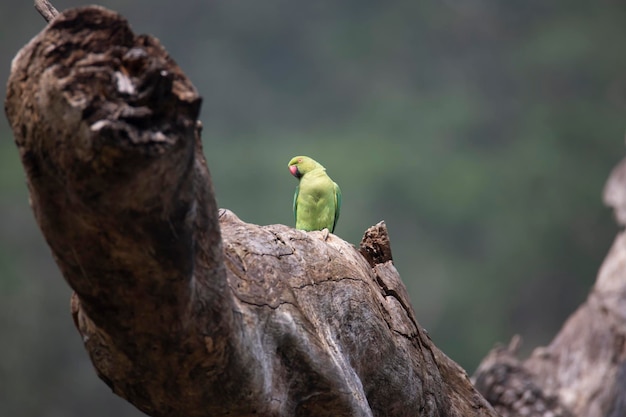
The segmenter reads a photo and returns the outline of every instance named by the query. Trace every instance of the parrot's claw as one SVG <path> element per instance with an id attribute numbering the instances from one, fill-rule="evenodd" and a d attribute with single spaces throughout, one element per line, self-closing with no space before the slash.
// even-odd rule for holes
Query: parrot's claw
<path id="1" fill-rule="evenodd" d="M 321 230 L 323 237 L 324 242 L 325 240 L 326 242 L 328 238 L 330 233 L 328 228 L 325 228 Z"/>

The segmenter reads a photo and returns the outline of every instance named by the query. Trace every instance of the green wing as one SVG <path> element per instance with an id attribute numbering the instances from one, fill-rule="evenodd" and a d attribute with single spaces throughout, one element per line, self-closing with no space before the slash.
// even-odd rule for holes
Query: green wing
<path id="1" fill-rule="evenodd" d="M 295 191 L 293 201 L 293 208 L 294 218 L 297 223 L 297 200 L 299 193 L 299 185 L 297 185 Z"/>
<path id="2" fill-rule="evenodd" d="M 335 228 L 337 224 L 340 213 L 341 206 L 342 202 L 342 195 L 341 191 L 339 187 L 336 183 L 334 183 L 335 199 L 335 212 L 334 221 L 332 227 L 331 233 L 334 233 Z M 295 207 L 295 202 L 294 204 L 294 209 Z"/>

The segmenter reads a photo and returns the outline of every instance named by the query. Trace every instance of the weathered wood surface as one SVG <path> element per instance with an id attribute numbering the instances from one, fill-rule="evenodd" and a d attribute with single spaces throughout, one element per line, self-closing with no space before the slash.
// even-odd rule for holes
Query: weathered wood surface
<path id="1" fill-rule="evenodd" d="M 13 63 L 5 106 L 27 176 L 33 211 L 61 271 L 73 290 L 72 315 L 99 376 L 117 393 L 151 416 L 480 416 L 497 415 L 472 386 L 465 372 L 436 348 L 415 319 L 406 290 L 394 268 L 384 223 L 369 229 L 359 251 L 337 236 L 303 232 L 280 224 L 262 227 L 241 222 L 232 212 L 217 209 L 201 145 L 198 118 L 201 99 L 191 83 L 152 36 L 134 36 L 123 17 L 99 7 L 88 7 L 62 12 L 18 54 Z"/>
<path id="2" fill-rule="evenodd" d="M 593 417 L 626 417 L 626 235 L 622 230 L 617 236 L 598 274 L 596 282 L 587 299 L 571 316 L 549 346 L 537 348 L 527 360 L 521 361 L 516 358 L 515 349 L 498 348 L 491 352 L 483 362 L 474 376 L 478 388 L 502 416 L 566 417 L 570 416 Z M 616 219 L 621 226 L 626 225 L 626 158 L 613 171 L 604 190 L 604 202 L 614 209 Z"/>

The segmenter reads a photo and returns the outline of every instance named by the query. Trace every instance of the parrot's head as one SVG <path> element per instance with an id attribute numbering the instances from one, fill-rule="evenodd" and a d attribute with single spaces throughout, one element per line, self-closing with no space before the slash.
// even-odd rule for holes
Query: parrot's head
<path id="1" fill-rule="evenodd" d="M 291 159 L 288 165 L 289 170 L 292 175 L 299 179 L 307 173 L 316 169 L 324 169 L 324 167 L 311 158 L 306 156 L 296 156 Z"/>

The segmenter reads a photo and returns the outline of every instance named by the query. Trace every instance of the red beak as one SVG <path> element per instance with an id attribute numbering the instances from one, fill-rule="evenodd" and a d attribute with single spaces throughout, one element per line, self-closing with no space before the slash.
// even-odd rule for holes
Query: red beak
<path id="1" fill-rule="evenodd" d="M 298 178 L 299 176 L 299 174 L 298 169 L 296 165 L 291 165 L 289 168 L 290 173 L 294 176 Z"/>

